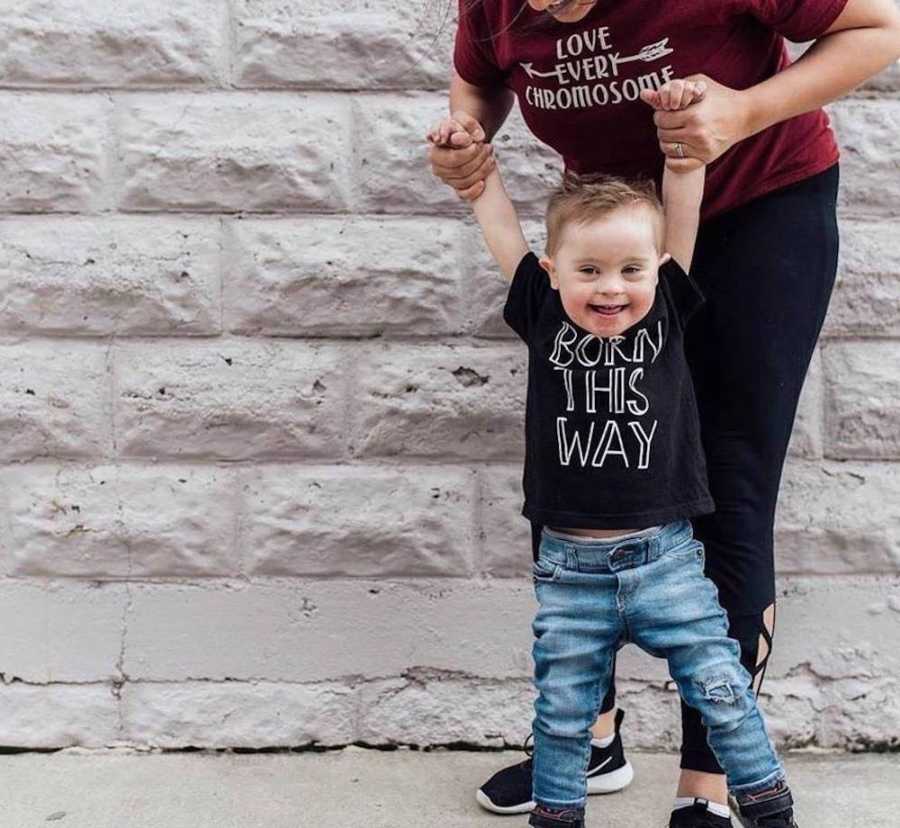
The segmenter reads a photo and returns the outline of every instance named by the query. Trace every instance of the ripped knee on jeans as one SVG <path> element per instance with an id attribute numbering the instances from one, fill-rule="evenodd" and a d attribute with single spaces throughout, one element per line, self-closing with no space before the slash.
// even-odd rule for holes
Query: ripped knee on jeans
<path id="1" fill-rule="evenodd" d="M 704 698 L 716 704 L 735 704 L 742 689 L 734 684 L 728 675 L 714 676 L 694 679 L 694 683 Z"/>

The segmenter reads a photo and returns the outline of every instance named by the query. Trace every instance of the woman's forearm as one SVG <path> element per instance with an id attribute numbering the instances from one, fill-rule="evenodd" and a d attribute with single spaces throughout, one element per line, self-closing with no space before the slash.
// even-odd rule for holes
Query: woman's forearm
<path id="1" fill-rule="evenodd" d="M 475 86 L 466 82 L 454 71 L 451 78 L 449 104 L 451 113 L 460 109 L 468 113 L 480 123 L 486 134 L 486 141 L 490 142 L 505 120 L 515 100 L 515 93 L 506 87 L 500 87 L 489 89 Z"/>
<path id="2" fill-rule="evenodd" d="M 763 82 L 743 92 L 748 103 L 747 137 L 783 120 L 814 110 L 842 96 L 898 58 L 900 54 L 900 29 L 889 27 L 845 29 L 819 38 L 797 62 Z"/>

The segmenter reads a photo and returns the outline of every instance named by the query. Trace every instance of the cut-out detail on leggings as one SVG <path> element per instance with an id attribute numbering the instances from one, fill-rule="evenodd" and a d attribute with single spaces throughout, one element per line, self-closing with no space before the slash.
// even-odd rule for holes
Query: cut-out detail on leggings
<path id="1" fill-rule="evenodd" d="M 756 662 L 753 672 L 753 688 L 758 698 L 771 652 L 775 620 L 775 603 L 773 602 L 763 611 L 760 629 Z"/>

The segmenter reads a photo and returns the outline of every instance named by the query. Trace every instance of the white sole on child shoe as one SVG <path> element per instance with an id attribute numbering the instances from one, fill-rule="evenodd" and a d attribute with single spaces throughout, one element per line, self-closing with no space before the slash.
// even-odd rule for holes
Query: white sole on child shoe
<path id="1" fill-rule="evenodd" d="M 614 771 L 602 774 L 602 766 L 593 772 L 597 775 L 587 777 L 587 791 L 588 795 L 613 793 L 622 790 L 632 782 L 634 775 L 634 771 L 630 762 L 626 760 L 624 765 Z M 481 807 L 491 812 L 503 815 L 511 815 L 531 812 L 535 806 L 534 802 L 530 801 L 507 807 L 497 805 L 479 788 L 476 792 L 476 800 Z"/>

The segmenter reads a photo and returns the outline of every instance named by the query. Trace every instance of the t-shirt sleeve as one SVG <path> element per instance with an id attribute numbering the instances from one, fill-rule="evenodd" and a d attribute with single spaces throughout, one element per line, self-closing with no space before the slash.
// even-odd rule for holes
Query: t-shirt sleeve
<path id="1" fill-rule="evenodd" d="M 683 327 L 692 316 L 705 303 L 705 297 L 693 277 L 683 270 L 676 260 L 672 257 L 660 269 L 660 279 L 664 279 L 673 304 Z"/>
<path id="2" fill-rule="evenodd" d="M 762 22 L 793 42 L 805 42 L 821 36 L 831 25 L 847 4 L 848 0 L 749 0 L 749 12 Z"/>
<path id="3" fill-rule="evenodd" d="M 497 63 L 492 44 L 490 27 L 484 13 L 484 3 L 488 0 L 459 0 L 459 14 L 454 46 L 454 65 L 457 72 L 468 83 L 482 87 L 494 87 L 504 85 L 504 74 Z"/>
<path id="4" fill-rule="evenodd" d="M 511 281 L 507 298 L 503 311 L 504 320 L 526 343 L 530 342 L 531 337 L 536 327 L 540 310 L 548 294 L 552 289 L 547 272 L 541 267 L 538 257 L 530 250 L 522 258 Z"/>

